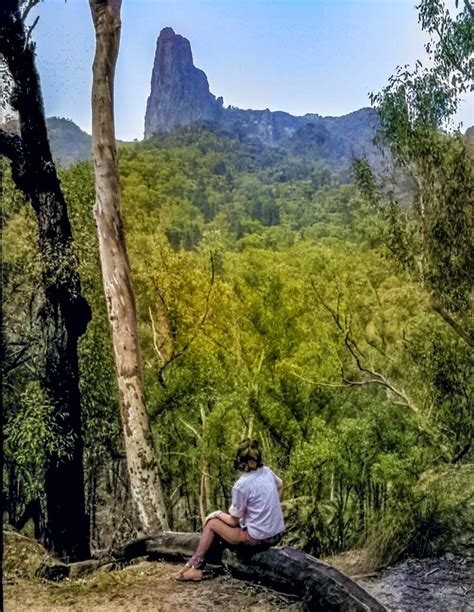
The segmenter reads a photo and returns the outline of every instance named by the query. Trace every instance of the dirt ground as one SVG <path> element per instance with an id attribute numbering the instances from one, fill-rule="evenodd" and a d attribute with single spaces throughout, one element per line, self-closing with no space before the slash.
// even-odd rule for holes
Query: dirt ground
<path id="1" fill-rule="evenodd" d="M 36 542 L 19 534 L 10 533 L 4 540 L 3 579 L 5 612 L 57 612 L 62 611 L 89 612 L 111 612 L 230 611 L 241 610 L 247 612 L 286 610 L 294 612 L 303 610 L 301 603 L 296 599 L 257 585 L 253 585 L 224 574 L 199 583 L 181 583 L 174 579 L 181 565 L 155 561 L 139 560 L 129 566 L 114 568 L 105 566 L 91 574 L 55 583 L 37 578 L 34 574 L 40 565 L 51 560 L 44 549 Z M 353 578 L 391 610 L 438 612 L 474 612 L 474 558 L 448 554 L 438 559 L 413 559 L 404 561 L 391 568 L 365 576 L 358 575 L 357 567 L 362 556 L 361 551 L 352 551 L 327 560 Z"/>
<path id="2" fill-rule="evenodd" d="M 138 564 L 110 572 L 100 571 L 86 577 L 55 583 L 43 581 L 36 578 L 4 578 L 4 612 L 42 611 L 55 612 L 64 611 L 91 612 L 141 612 L 152 611 L 167 612 L 183 610 L 193 611 L 228 610 L 262 611 L 279 610 L 291 610 L 295 612 L 301 609 L 297 602 L 265 588 L 251 585 L 225 575 L 198 583 L 182 583 L 175 581 L 175 576 L 180 566 L 168 563 L 143 561 Z"/>
<path id="3" fill-rule="evenodd" d="M 89 612 L 147 612 L 237 610 L 253 611 L 288 610 L 295 612 L 301 609 L 300 604 L 293 598 L 284 596 L 264 587 L 251 585 L 224 574 L 198 583 L 184 583 L 175 581 L 175 576 L 182 565 L 155 561 L 137 560 L 132 564 L 120 567 L 106 566 L 84 576 L 57 582 L 46 581 L 35 576 L 36 572 L 42 564 L 50 565 L 55 562 L 38 542 L 12 531 L 4 531 L 3 582 L 5 612 L 57 612 L 62 611 Z"/>

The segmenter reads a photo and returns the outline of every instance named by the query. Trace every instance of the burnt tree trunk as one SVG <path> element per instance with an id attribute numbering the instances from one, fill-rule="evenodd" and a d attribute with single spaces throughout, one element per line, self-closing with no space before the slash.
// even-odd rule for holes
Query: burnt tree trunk
<path id="1" fill-rule="evenodd" d="M 34 62 L 34 45 L 29 39 L 20 13 L 18 0 L 2 0 L 0 7 L 0 52 L 4 57 L 14 82 L 14 90 L 11 102 L 19 116 L 20 136 L 0 131 L 0 152 L 11 160 L 12 174 L 16 185 L 29 200 L 36 214 L 43 271 L 44 301 L 41 316 L 44 339 L 44 375 L 41 382 L 47 400 L 53 407 L 59 442 L 64 452 L 51 451 L 47 460 L 45 479 L 45 491 L 47 503 L 47 525 L 46 544 L 57 556 L 74 560 L 89 557 L 89 527 L 85 510 L 83 460 L 83 443 L 80 412 L 79 375 L 77 349 L 78 339 L 85 331 L 91 315 L 89 306 L 81 294 L 81 287 L 72 248 L 72 234 L 65 202 L 52 158 L 47 135 L 39 78 Z"/>
<path id="2" fill-rule="evenodd" d="M 326 563 L 301 551 L 290 547 L 259 549 L 248 546 L 230 547 L 224 553 L 224 563 L 234 576 L 247 580 L 260 582 L 282 592 L 290 593 L 301 596 L 305 610 L 317 610 L 346 612 L 351 611 L 365 611 L 382 612 L 387 609 L 363 588 L 340 571 Z M 159 558 L 178 561 L 191 556 L 195 550 L 199 540 L 199 534 L 195 533 L 164 532 L 155 536 L 142 538 L 131 542 L 115 553 L 117 557 L 127 560 L 148 555 L 152 558 Z"/>
<path id="3" fill-rule="evenodd" d="M 287 547 L 265 549 L 243 545 L 224 550 L 223 559 L 225 567 L 236 577 L 249 581 L 265 584 L 281 592 L 290 593 L 300 597 L 304 609 L 312 612 L 316 610 L 346 612 L 386 612 L 386 608 L 362 587 L 340 571 L 326 563 L 296 549 Z M 199 541 L 200 533 L 162 532 L 155 536 L 143 537 L 132 541 L 114 552 L 111 557 L 61 566 L 44 564 L 38 572 L 44 579 L 55 580 L 76 576 L 93 571 L 104 564 L 128 562 L 133 559 L 146 556 L 151 560 L 181 561 L 193 554 Z"/>
<path id="4" fill-rule="evenodd" d="M 152 533 L 169 527 L 160 481 L 157 459 L 150 431 L 149 417 L 145 405 L 140 349 L 138 339 L 136 307 L 126 246 L 121 211 L 121 198 L 117 162 L 114 121 L 114 75 L 119 46 L 121 25 L 120 14 L 121 0 L 90 0 L 91 12 L 96 34 L 96 50 L 93 67 L 92 108 L 92 129 L 96 192 L 96 203 L 94 211 L 98 231 L 101 265 L 109 321 L 111 326 L 128 468 L 132 497 L 138 516 L 141 532 Z"/>

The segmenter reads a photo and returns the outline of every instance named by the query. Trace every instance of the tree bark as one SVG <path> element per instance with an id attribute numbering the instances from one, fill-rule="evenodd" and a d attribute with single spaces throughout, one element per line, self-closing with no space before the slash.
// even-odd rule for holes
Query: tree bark
<path id="1" fill-rule="evenodd" d="M 90 0 L 91 12 L 96 34 L 96 50 L 93 67 L 92 108 L 92 129 L 96 190 L 96 204 L 94 210 L 98 231 L 101 265 L 109 320 L 111 325 L 125 443 L 132 498 L 137 511 L 141 529 L 146 534 L 169 528 L 159 475 L 157 460 L 150 431 L 150 424 L 145 405 L 140 349 L 138 341 L 136 309 L 121 213 L 121 198 L 117 162 L 114 121 L 113 89 L 115 68 L 119 47 L 121 23 L 120 16 L 121 0 Z"/>
<path id="2" fill-rule="evenodd" d="M 302 598 L 305 610 L 350 611 L 368 611 L 381 612 L 387 609 L 360 586 L 344 574 L 328 564 L 301 551 L 287 547 L 262 550 L 247 546 L 240 546 L 224 551 L 224 564 L 236 577 L 251 581 L 257 581 L 283 592 L 298 595 Z M 127 560 L 143 556 L 173 560 L 180 560 L 193 554 L 199 540 L 199 533 L 164 532 L 155 536 L 142 538 L 131 542 L 115 554 L 120 558 Z"/>
<path id="3" fill-rule="evenodd" d="M 11 160 L 12 175 L 16 185 L 31 203 L 36 213 L 43 270 L 44 302 L 41 315 L 44 338 L 44 375 L 41 382 L 46 399 L 53 407 L 60 449 L 50 452 L 47 462 L 45 476 L 45 490 L 47 506 L 47 525 L 46 544 L 55 555 L 71 560 L 83 559 L 89 556 L 89 526 L 85 510 L 83 460 L 83 445 L 80 409 L 79 376 L 77 350 L 78 339 L 85 331 L 91 315 L 89 306 L 81 294 L 80 282 L 72 247 L 72 234 L 65 202 L 52 158 L 47 135 L 39 77 L 34 63 L 34 46 L 26 32 L 20 13 L 18 0 L 2 0 L 0 7 L 0 53 L 4 56 L 15 85 L 12 106 L 19 112 L 20 136 L 6 133 L 0 130 L 0 152 Z"/>

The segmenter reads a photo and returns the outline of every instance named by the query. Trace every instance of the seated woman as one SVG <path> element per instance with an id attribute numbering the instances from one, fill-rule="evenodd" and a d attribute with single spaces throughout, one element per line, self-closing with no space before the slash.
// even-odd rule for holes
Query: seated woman
<path id="1" fill-rule="evenodd" d="M 176 579 L 186 581 L 201 581 L 203 576 L 202 570 L 206 561 L 206 554 L 210 549 L 216 536 L 231 545 L 242 544 L 252 546 L 266 544 L 270 546 L 278 543 L 284 530 L 284 522 L 280 504 L 281 479 L 277 477 L 271 469 L 263 465 L 262 455 L 257 441 L 246 439 L 239 445 L 234 464 L 241 474 L 232 489 L 232 504 L 228 513 L 216 511 L 206 517 L 204 528 L 195 554 L 179 573 Z"/>

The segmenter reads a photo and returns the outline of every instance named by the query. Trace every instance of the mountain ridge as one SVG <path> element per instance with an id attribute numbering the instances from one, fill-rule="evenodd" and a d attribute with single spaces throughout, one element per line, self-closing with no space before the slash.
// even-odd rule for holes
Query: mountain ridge
<path id="1" fill-rule="evenodd" d="M 355 157 L 365 157 L 374 166 L 380 166 L 381 154 L 372 143 L 379 123 L 376 111 L 368 107 L 356 110 L 340 117 L 333 116 L 323 117 L 316 113 L 308 113 L 302 116 L 296 116 L 284 111 L 241 109 L 233 106 L 223 107 L 223 99 L 211 93 L 207 77 L 202 70 L 194 66 L 191 45 L 187 39 L 167 27 L 160 32 L 157 40 L 155 56 L 151 79 L 151 88 L 146 107 L 144 138 L 148 139 L 156 135 L 195 123 L 206 123 L 242 141 L 257 143 L 267 147 L 273 147 L 292 141 L 294 145 L 300 134 L 306 142 L 313 134 L 313 153 L 335 169 L 347 168 Z"/>

